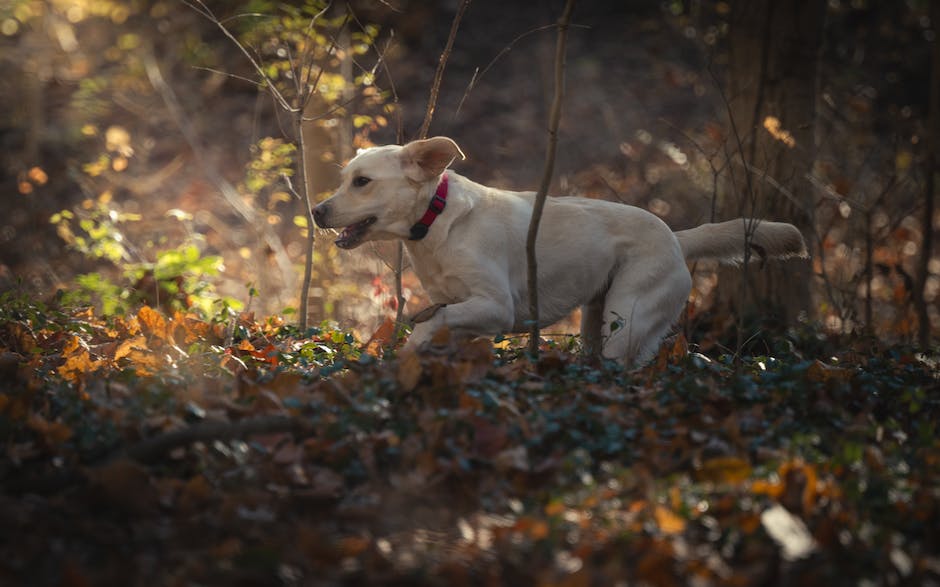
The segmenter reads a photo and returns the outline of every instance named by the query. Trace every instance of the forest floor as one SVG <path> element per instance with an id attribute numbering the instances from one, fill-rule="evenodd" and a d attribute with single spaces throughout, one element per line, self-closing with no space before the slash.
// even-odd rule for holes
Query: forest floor
<path id="1" fill-rule="evenodd" d="M 146 307 L 127 317 L 103 320 L 89 311 L 61 311 L 8 295 L 0 306 L 0 582 L 5 585 L 335 585 L 339 584 L 564 585 L 940 584 L 940 396 L 935 359 L 861 338 L 847 345 L 807 330 L 772 339 L 765 356 L 709 356 L 687 352 L 681 338 L 648 366 L 634 371 L 580 360 L 574 337 L 545 342 L 539 361 L 532 363 L 517 340 L 454 342 L 443 332 L 423 354 L 384 352 L 388 328 L 367 344 L 325 325 L 302 334 L 276 317 L 257 321 L 250 313 L 210 322 L 181 312 L 170 316 Z"/>

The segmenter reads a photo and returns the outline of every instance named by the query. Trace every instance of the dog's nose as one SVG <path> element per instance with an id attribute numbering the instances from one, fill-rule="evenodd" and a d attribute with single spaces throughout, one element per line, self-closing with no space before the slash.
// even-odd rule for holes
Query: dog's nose
<path id="1" fill-rule="evenodd" d="M 328 215 L 329 209 L 329 205 L 326 203 L 321 203 L 313 209 L 313 216 L 316 223 L 319 227 L 323 228 L 327 228 L 326 219 Z"/>

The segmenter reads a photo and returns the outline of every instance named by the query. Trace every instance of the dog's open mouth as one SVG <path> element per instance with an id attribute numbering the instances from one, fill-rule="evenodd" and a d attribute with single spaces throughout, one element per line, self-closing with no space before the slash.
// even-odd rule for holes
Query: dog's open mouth
<path id="1" fill-rule="evenodd" d="M 373 215 L 368 218 L 345 227 L 341 232 L 339 236 L 334 242 L 338 247 L 345 249 L 351 249 L 358 245 L 367 232 L 370 226 L 376 222 L 377 218 Z"/>

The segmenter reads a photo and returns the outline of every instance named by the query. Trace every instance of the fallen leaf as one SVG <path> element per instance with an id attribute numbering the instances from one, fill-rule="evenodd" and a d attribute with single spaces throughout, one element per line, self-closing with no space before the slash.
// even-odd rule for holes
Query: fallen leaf
<path id="1" fill-rule="evenodd" d="M 851 369 L 828 365 L 817 359 L 807 370 L 807 378 L 812 381 L 821 382 L 827 382 L 832 381 L 843 382 L 850 381 L 854 375 L 854 371 Z"/>
<path id="2" fill-rule="evenodd" d="M 388 317 L 386 318 L 376 331 L 371 336 L 365 346 L 365 352 L 373 356 L 377 357 L 381 356 L 383 348 L 392 344 L 396 338 L 396 326 L 394 320 Z"/>
<path id="3" fill-rule="evenodd" d="M 423 372 L 420 356 L 414 351 L 409 349 L 399 354 L 399 361 L 397 373 L 397 380 L 403 391 L 408 392 L 413 390 L 417 387 Z"/>
<path id="4" fill-rule="evenodd" d="M 686 529 L 686 521 L 664 506 L 657 505 L 654 511 L 654 516 L 659 527 L 662 532 L 669 535 L 681 533 Z"/>
<path id="5" fill-rule="evenodd" d="M 149 338 L 154 338 L 165 341 L 168 341 L 167 323 L 165 318 L 158 312 L 148 306 L 143 306 L 138 312 L 137 316 L 142 332 Z"/>
<path id="6" fill-rule="evenodd" d="M 739 483 L 748 479 L 752 472 L 752 468 L 748 462 L 738 457 L 717 457 L 705 461 L 702 465 L 695 473 L 696 479 L 700 481 L 706 481 L 714 483 Z"/>

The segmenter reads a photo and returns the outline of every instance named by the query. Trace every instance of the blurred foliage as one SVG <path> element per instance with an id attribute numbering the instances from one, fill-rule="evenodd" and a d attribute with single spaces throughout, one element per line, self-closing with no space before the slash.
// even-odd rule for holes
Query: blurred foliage
<path id="1" fill-rule="evenodd" d="M 25 197 L 2 234 L 32 241 L 50 260 L 41 273 L 27 247 L 8 250 L 0 267 L 0 286 L 13 285 L 4 272 L 28 275 L 30 287 L 47 291 L 68 290 L 74 300 L 92 301 L 108 313 L 121 312 L 141 302 L 208 309 L 220 295 L 229 306 L 244 295 L 243 283 L 259 283 L 255 303 L 270 312 L 297 305 L 297 277 L 304 234 L 290 221 L 301 214 L 304 204 L 292 195 L 297 137 L 284 132 L 279 113 L 266 105 L 264 84 L 250 83 L 257 78 L 244 54 L 195 10 L 172 2 L 119 0 L 67 2 L 35 1 L 4 3 L 0 10 L 0 42 L 10 48 L 0 65 L 14 69 L 38 94 L 21 105 L 10 120 L 22 142 L 0 164 L 15 170 L 17 191 Z M 356 137 L 352 146 L 369 146 L 368 134 L 387 124 L 386 94 L 374 86 L 374 71 L 362 68 L 378 59 L 374 44 L 379 28 L 339 11 L 311 20 L 324 7 L 312 1 L 297 7 L 274 2 L 208 3 L 250 53 L 265 63 L 266 72 L 285 95 L 292 95 L 291 60 L 303 60 L 303 74 L 315 92 L 305 111 L 310 129 L 308 161 L 318 198 L 330 184 L 340 137 Z M 371 300 L 349 283 L 359 269 L 343 265 L 327 242 L 317 250 L 315 320 L 336 315 L 336 300 Z M 41 226 L 27 228 L 44 206 L 57 234 L 75 254 L 59 255 L 53 234 Z M 248 94 L 257 96 L 256 112 L 247 118 L 237 105 Z M 214 136 L 229 137 L 242 132 L 241 147 L 211 140 Z M 157 88 L 148 67 L 156 68 L 170 89 Z M 344 60 L 357 59 L 348 80 L 342 71 Z M 225 183 L 235 185 L 238 194 L 227 193 Z M 41 151 L 29 149 L 32 140 Z"/>
<path id="2" fill-rule="evenodd" d="M 106 317 L 125 313 L 130 309 L 148 301 L 170 309 L 194 309 L 207 316 L 228 308 L 240 309 L 244 305 L 235 299 L 218 297 L 211 281 L 224 269 L 221 257 L 202 254 L 198 245 L 202 240 L 198 234 L 188 231 L 189 237 L 180 245 L 166 249 L 166 243 L 149 243 L 146 248 L 136 246 L 127 239 L 123 224 L 142 221 L 141 215 L 124 213 L 113 207 L 110 192 L 105 192 L 96 200 L 86 200 L 76 211 L 64 210 L 53 215 L 50 220 L 66 243 L 89 258 L 110 261 L 122 276 L 114 282 L 99 271 L 76 276 L 74 285 L 61 292 L 61 300 L 65 305 L 94 304 Z M 180 210 L 171 210 L 167 214 L 185 224 L 191 223 L 192 216 Z M 141 260 L 148 254 L 154 254 L 154 261 Z M 79 235 L 72 229 L 75 219 L 80 231 Z"/>
<path id="3" fill-rule="evenodd" d="M 823 44 L 818 59 L 819 74 L 818 108 L 814 115 L 817 158 L 812 168 L 806 170 L 805 188 L 812 193 L 795 195 L 810 204 L 816 318 L 829 330 L 844 333 L 877 333 L 908 342 L 917 330 L 913 304 L 918 256 L 927 255 L 930 260 L 925 294 L 933 332 L 940 328 L 940 259 L 935 251 L 920 251 L 923 239 L 921 214 L 925 197 L 928 91 L 929 51 L 937 36 L 937 24 L 930 21 L 927 1 L 875 2 L 836 0 L 821 3 Z M 662 5 L 677 33 L 689 39 L 706 59 L 701 70 L 669 74 L 679 77 L 678 86 L 691 85 L 696 96 L 706 96 L 725 74 L 731 48 L 728 39 L 734 3 L 720 0 L 696 1 L 674 0 Z M 760 128 L 741 129 L 737 138 L 726 115 L 726 104 L 717 101 L 714 114 L 700 128 L 679 133 L 672 139 L 697 151 L 687 170 L 713 198 L 735 170 L 729 161 L 739 150 L 736 140 L 748 141 L 749 133 L 768 133 L 793 149 L 792 137 L 781 121 L 769 116 Z M 696 278 L 692 312 L 709 311 L 716 284 L 707 267 Z M 866 324 L 866 305 L 872 307 L 872 324 Z M 940 216 L 934 216 L 934 230 L 940 229 Z M 646 143 L 663 140 L 652 136 Z"/>

